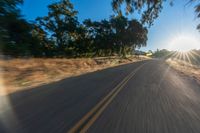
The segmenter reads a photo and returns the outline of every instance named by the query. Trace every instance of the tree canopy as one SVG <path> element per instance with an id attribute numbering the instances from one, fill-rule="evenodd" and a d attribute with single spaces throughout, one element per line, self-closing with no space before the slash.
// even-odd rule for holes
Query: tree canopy
<path id="1" fill-rule="evenodd" d="M 141 14 L 141 22 L 144 23 L 149 23 L 147 24 L 152 25 L 154 20 L 157 18 L 163 7 L 163 3 L 167 0 L 112 0 L 112 4 L 113 10 L 117 12 L 121 12 L 121 7 L 124 3 L 126 6 L 126 14 L 133 13 L 137 11 L 137 13 Z M 172 1 L 174 0 L 170 0 L 171 5 L 172 3 Z"/>
<path id="2" fill-rule="evenodd" d="M 22 54 L 24 55 L 29 54 L 30 51 L 28 50 L 31 46 L 32 42 L 29 41 L 33 40 L 31 38 L 31 34 L 30 32 L 32 28 L 32 25 L 28 23 L 25 19 L 23 19 L 20 13 L 20 11 L 17 7 L 18 5 L 23 3 L 23 1 L 21 0 L 6 0 L 4 1 L 0 1 L 0 33 L 1 51 L 5 52 L 3 53 L 5 54 L 14 55 L 18 55 Z"/>
<path id="3" fill-rule="evenodd" d="M 76 29 L 78 25 L 79 24 L 76 16 L 78 12 L 73 9 L 73 5 L 71 4 L 69 0 L 61 0 L 61 1 L 54 3 L 48 6 L 49 12 L 48 11 L 48 16 L 41 17 L 36 19 L 41 27 L 43 29 L 47 31 L 48 35 L 49 36 L 54 40 L 60 54 L 64 54 L 65 46 L 66 48 L 69 44 L 72 39 L 73 41 L 73 35 L 76 31 Z"/>
<path id="4" fill-rule="evenodd" d="M 100 21 L 94 21 L 87 19 L 80 24 L 77 17 L 78 11 L 74 10 L 73 4 L 68 0 L 60 0 L 53 3 L 48 6 L 48 12 L 47 16 L 38 17 L 35 22 L 31 23 L 25 20 L 21 15 L 18 5 L 24 2 L 21 0 L 11 0 L 7 1 L 0 1 L 0 24 L 0 34 L 1 50 L 6 54 L 14 56 L 34 56 L 39 57 L 43 56 L 70 57 L 96 56 L 121 55 L 131 54 L 136 47 L 146 46 L 147 36 L 148 30 L 138 21 L 134 19 L 130 20 L 121 14 L 111 16 L 109 20 L 104 19 Z"/>
<path id="5" fill-rule="evenodd" d="M 53 3 L 48 6 L 48 14 L 42 17 L 38 17 L 34 22 L 29 22 L 23 18 L 18 5 L 23 4 L 23 0 L 4 0 L 0 2 L 0 51 L 7 55 L 18 56 L 32 56 L 39 57 L 43 56 L 47 57 L 51 56 L 62 57 L 72 57 L 95 56 L 102 56 L 115 55 L 126 56 L 126 54 L 131 54 L 135 49 L 146 45 L 148 39 L 147 35 L 148 31 L 146 24 L 152 25 L 154 20 L 157 18 L 162 9 L 163 3 L 167 0 L 112 0 L 112 5 L 113 9 L 116 13 L 109 18 L 98 21 L 94 21 L 87 19 L 82 22 L 79 22 L 77 17 L 78 11 L 75 10 L 70 0 L 59 0 Z M 125 2 L 126 6 L 126 13 L 133 13 L 137 11 L 141 14 L 141 20 L 129 19 L 122 14 L 121 7 Z M 196 6 L 197 17 L 200 17 L 200 4 Z M 198 0 L 189 0 L 191 3 Z M 174 0 L 168 0 L 169 4 Z M 198 25 L 198 29 L 200 29 L 200 25 Z"/>
<path id="6" fill-rule="evenodd" d="M 171 5 L 173 5 L 173 2 L 176 0 L 112 0 L 112 7 L 115 12 L 119 13 L 121 12 L 121 8 L 124 3 L 126 5 L 126 9 L 125 10 L 126 14 L 131 14 L 136 12 L 140 14 L 141 14 L 141 22 L 144 24 L 148 24 L 149 26 L 153 25 L 154 20 L 158 17 L 160 12 L 162 11 L 164 2 L 168 2 Z M 197 18 L 200 18 L 200 5 L 199 0 L 187 0 L 186 3 L 194 3 L 196 4 L 195 9 L 196 14 Z M 200 30 L 200 24 L 198 24 L 197 29 Z"/>
<path id="7" fill-rule="evenodd" d="M 199 3 L 195 6 L 195 10 L 197 18 L 200 18 L 200 3 Z M 190 0 L 190 2 L 199 2 L 199 0 Z M 200 32 L 200 24 L 199 25 L 198 23 L 197 28 Z"/>

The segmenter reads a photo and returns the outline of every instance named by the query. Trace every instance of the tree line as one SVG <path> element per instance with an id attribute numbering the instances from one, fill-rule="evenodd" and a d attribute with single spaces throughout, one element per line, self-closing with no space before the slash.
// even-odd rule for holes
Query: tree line
<path id="1" fill-rule="evenodd" d="M 100 56 L 117 55 L 124 56 L 131 53 L 137 47 L 145 46 L 148 38 L 147 39 L 148 29 L 144 26 L 151 26 L 162 10 L 164 2 L 168 1 L 172 5 L 174 0 L 112 0 L 112 6 L 115 14 L 106 19 L 99 21 L 94 21 L 87 19 L 82 22 L 79 22 L 77 17 L 78 11 L 75 10 L 72 3 L 68 0 L 58 0 L 57 2 L 53 3 L 48 6 L 48 12 L 47 16 L 39 17 L 33 22 L 29 22 L 23 18 L 18 5 L 23 4 L 23 0 L 0 0 L 0 52 L 7 55 L 17 56 L 54 57 L 52 56 L 61 57 L 71 57 L 94 56 Z M 121 7 L 124 3 L 126 6 L 125 11 L 127 15 L 137 11 L 140 15 L 140 20 L 130 19 L 122 15 Z M 195 7 L 195 12 L 197 13 L 197 17 L 200 18 L 200 7 L 199 0 L 188 0 L 188 3 L 198 3 Z M 200 29 L 200 25 L 198 25 L 196 29 Z"/>
<path id="2" fill-rule="evenodd" d="M 147 28 L 142 25 L 142 23 L 135 19 L 128 19 L 127 17 L 123 16 L 121 12 L 111 16 L 108 20 L 104 19 L 100 21 L 92 21 L 91 19 L 87 19 L 82 22 L 79 22 L 77 17 L 78 11 L 75 10 L 73 4 L 68 0 L 60 0 L 49 5 L 48 8 L 48 14 L 45 16 L 36 18 L 35 22 L 29 22 L 22 17 L 18 4 L 23 4 L 23 0 L 6 0 L 4 1 L 0 1 L 0 47 L 1 53 L 6 55 L 17 56 L 24 56 L 47 57 L 80 57 L 103 56 L 109 56 L 113 55 L 126 56 L 127 54 L 131 54 L 133 50 L 137 47 L 145 46 L 148 38 L 147 37 L 148 32 Z"/>

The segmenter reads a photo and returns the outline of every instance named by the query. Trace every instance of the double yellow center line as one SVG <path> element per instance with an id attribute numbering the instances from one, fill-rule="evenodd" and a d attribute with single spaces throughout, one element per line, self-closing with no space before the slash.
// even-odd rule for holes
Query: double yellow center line
<path id="1" fill-rule="evenodd" d="M 109 93 L 96 105 L 85 115 L 67 132 L 70 133 L 75 133 L 79 132 L 81 133 L 85 133 L 96 120 L 101 114 L 109 104 L 116 96 L 126 84 L 136 73 L 137 71 L 143 67 L 146 63 L 145 63 L 141 65 L 136 69 L 135 69 L 120 82 L 113 90 Z"/>

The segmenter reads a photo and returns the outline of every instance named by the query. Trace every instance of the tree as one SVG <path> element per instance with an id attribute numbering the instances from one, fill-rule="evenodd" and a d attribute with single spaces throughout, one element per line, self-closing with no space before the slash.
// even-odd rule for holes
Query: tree
<path id="1" fill-rule="evenodd" d="M 22 4 L 22 1 L 20 0 L 11 0 L 9 1 L 0 1 L 0 40 L 1 44 L 0 47 L 2 52 L 4 52 L 5 48 L 6 46 L 7 48 L 7 45 L 11 43 L 9 35 L 9 28 L 8 30 L 9 25 L 12 21 L 16 21 L 19 16 L 19 10 L 17 9 L 17 5 Z"/>
<path id="2" fill-rule="evenodd" d="M 0 35 L 1 49 L 4 54 L 7 54 L 15 56 L 30 55 L 30 49 L 31 45 L 35 42 L 30 42 L 31 39 L 32 41 L 31 31 L 33 26 L 24 19 L 22 17 L 18 8 L 18 5 L 23 3 L 23 0 L 3 0 L 5 1 L 0 1 Z"/>
<path id="3" fill-rule="evenodd" d="M 113 16 L 108 20 L 103 20 L 99 22 L 97 21 L 92 22 L 92 21 L 88 19 L 83 22 L 87 30 L 86 34 L 89 35 L 90 41 L 92 47 L 91 47 L 94 51 L 95 55 L 100 56 L 106 56 L 116 54 L 126 56 L 127 54 L 131 54 L 136 47 L 146 46 L 147 37 L 147 33 L 148 33 L 146 28 L 142 26 L 142 24 L 136 20 L 129 20 L 121 14 L 122 15 Z"/>
<path id="4" fill-rule="evenodd" d="M 135 50 L 135 48 L 139 48 L 147 45 L 146 44 L 146 43 L 148 39 L 147 35 L 148 33 L 148 31 L 146 27 L 142 27 L 144 26 L 136 20 L 134 19 L 132 20 L 130 20 L 128 24 L 126 35 L 126 37 L 128 37 L 127 39 L 129 43 L 129 45 L 134 47 Z"/>
<path id="5" fill-rule="evenodd" d="M 200 18 L 200 3 L 198 3 L 195 7 L 195 10 L 197 18 Z M 192 3 L 190 2 L 197 2 L 198 1 L 199 2 L 199 0 L 191 0 L 188 2 Z M 200 24 L 199 25 L 198 23 L 197 28 L 200 32 Z"/>
<path id="6" fill-rule="evenodd" d="M 33 42 L 35 43 L 31 46 L 30 50 L 31 48 L 31 54 L 37 57 L 45 56 L 47 57 L 51 57 L 56 55 L 56 49 L 54 43 L 51 41 L 52 40 L 47 38 L 47 32 L 42 29 L 39 25 L 35 24 L 34 23 L 33 28 L 31 33 L 32 35 L 32 40 L 29 41 Z"/>
<path id="7" fill-rule="evenodd" d="M 163 4 L 165 0 L 112 0 L 112 6 L 114 11 L 117 12 L 121 12 L 121 5 L 125 3 L 126 5 L 126 14 L 133 13 L 136 11 L 141 14 L 141 19 L 142 23 L 149 23 L 147 24 L 152 25 L 154 20 L 157 18 L 163 7 Z M 173 0 L 170 0 L 172 1 L 171 2 L 170 1 L 171 5 Z"/>
<path id="8" fill-rule="evenodd" d="M 88 35 L 91 44 L 91 48 L 94 52 L 94 55 L 98 56 L 102 56 L 111 55 L 113 51 L 112 51 L 114 47 L 113 46 L 112 37 L 113 39 L 113 33 L 110 22 L 106 20 L 103 20 L 99 22 L 97 21 L 92 22 L 90 19 L 88 19 L 83 22 L 87 30 L 86 34 Z"/>
<path id="9" fill-rule="evenodd" d="M 19 13 L 20 12 L 18 8 L 17 9 L 17 5 L 24 3 L 23 2 L 23 0 L 3 0 L 1 1 L 0 2 L 0 17 L 2 20 L 4 16 L 11 14 L 13 15 L 14 14 L 17 16 Z M 2 22 L 4 21 L 0 21 L 2 23 L 0 24 L 4 24 Z"/>
<path id="10" fill-rule="evenodd" d="M 143 27 L 141 23 L 136 20 L 129 20 L 121 14 L 117 16 L 113 16 L 108 20 L 94 21 L 86 20 L 80 25 L 76 16 L 77 14 L 69 0 L 61 0 L 52 4 L 48 6 L 49 11 L 47 16 L 37 18 L 35 24 L 31 23 L 27 21 L 22 17 L 18 8 L 18 4 L 22 4 L 23 0 L 8 0 L 4 1 L 0 1 L 0 36 L 0 41 L 1 43 L 0 48 L 7 54 L 15 56 L 34 56 L 38 57 L 45 56 L 71 56 L 75 57 L 80 56 L 106 56 L 115 54 L 124 55 L 131 53 L 134 48 L 143 46 L 146 44 L 147 36 L 147 31 L 145 27 Z"/>
<path id="11" fill-rule="evenodd" d="M 147 37 L 148 30 L 144 27 L 143 26 L 141 23 L 134 19 L 130 20 L 129 20 L 125 17 L 121 15 L 117 15 L 119 16 L 114 16 L 111 18 L 111 22 L 113 30 L 114 31 L 115 31 L 115 39 L 114 45 L 115 45 L 119 48 L 118 50 L 119 54 L 124 56 L 129 53 L 129 54 L 133 52 L 133 50 L 137 47 L 145 46 L 146 45 Z"/>
<path id="12" fill-rule="evenodd" d="M 171 55 L 172 55 L 176 52 L 172 51 L 168 51 L 167 49 L 163 49 L 161 50 L 158 49 L 153 53 L 153 57 L 159 58 L 163 58 L 166 59 L 171 57 Z"/>
<path id="13" fill-rule="evenodd" d="M 72 54 L 76 56 L 80 56 L 84 57 L 82 56 L 90 57 L 94 55 L 94 50 L 93 37 L 92 39 L 88 31 L 87 26 L 86 28 L 84 24 L 82 25 L 80 25 L 78 26 L 76 31 L 74 35 L 75 42 L 70 44 L 72 45 L 71 48 L 72 49 L 71 52 L 73 51 L 74 54 Z"/>
<path id="14" fill-rule="evenodd" d="M 32 28 L 30 24 L 23 19 L 18 19 L 14 20 L 11 16 L 7 19 L 7 26 L 6 26 L 8 38 L 10 40 L 6 40 L 7 42 L 7 43 L 4 50 L 5 53 L 11 55 L 15 56 L 30 55 L 30 50 L 31 44 L 30 39 L 32 38 L 31 33 Z"/>
<path id="15" fill-rule="evenodd" d="M 61 1 L 54 3 L 48 6 L 49 11 L 47 16 L 41 18 L 37 18 L 37 20 L 43 29 L 47 31 L 49 37 L 50 36 L 55 42 L 55 44 L 60 55 L 65 55 L 65 51 L 73 39 L 73 35 L 76 31 L 77 25 L 78 25 L 78 21 L 76 15 L 77 15 L 77 11 L 74 10 L 73 6 L 70 2 L 69 0 L 61 0 Z"/>
<path id="16" fill-rule="evenodd" d="M 146 22 L 150 26 L 152 25 L 154 20 L 158 17 L 163 7 L 163 3 L 167 1 L 169 1 L 170 5 L 173 5 L 173 1 L 175 0 L 112 0 L 112 6 L 114 11 L 118 13 L 121 13 L 121 7 L 125 2 L 126 6 L 126 14 L 135 13 L 133 12 L 138 11 L 139 14 L 141 14 L 141 21 L 144 25 Z M 196 15 L 197 13 L 197 18 L 200 18 L 200 5 L 199 0 L 188 0 L 188 3 L 196 3 L 195 9 Z M 200 24 L 199 25 L 198 23 L 197 28 L 200 32 Z"/>
<path id="17" fill-rule="evenodd" d="M 126 33 L 126 29 L 128 26 L 128 19 L 120 14 L 121 15 L 115 16 L 111 16 L 111 19 L 110 19 L 113 31 L 115 32 L 114 40 L 114 44 L 116 47 L 117 51 L 119 55 L 123 54 L 124 56 L 126 53 L 126 49 L 125 51 L 126 47 L 125 36 L 124 34 Z"/>

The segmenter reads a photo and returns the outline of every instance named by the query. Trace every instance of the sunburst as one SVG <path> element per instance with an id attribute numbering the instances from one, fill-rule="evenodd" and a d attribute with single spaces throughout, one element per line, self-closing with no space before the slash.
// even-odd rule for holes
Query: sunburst
<path id="1" fill-rule="evenodd" d="M 168 49 L 174 51 L 182 52 L 186 52 L 192 50 L 192 49 L 196 49 L 200 48 L 199 38 L 196 37 L 191 35 L 181 34 L 176 36 L 169 42 L 169 44 Z"/>

